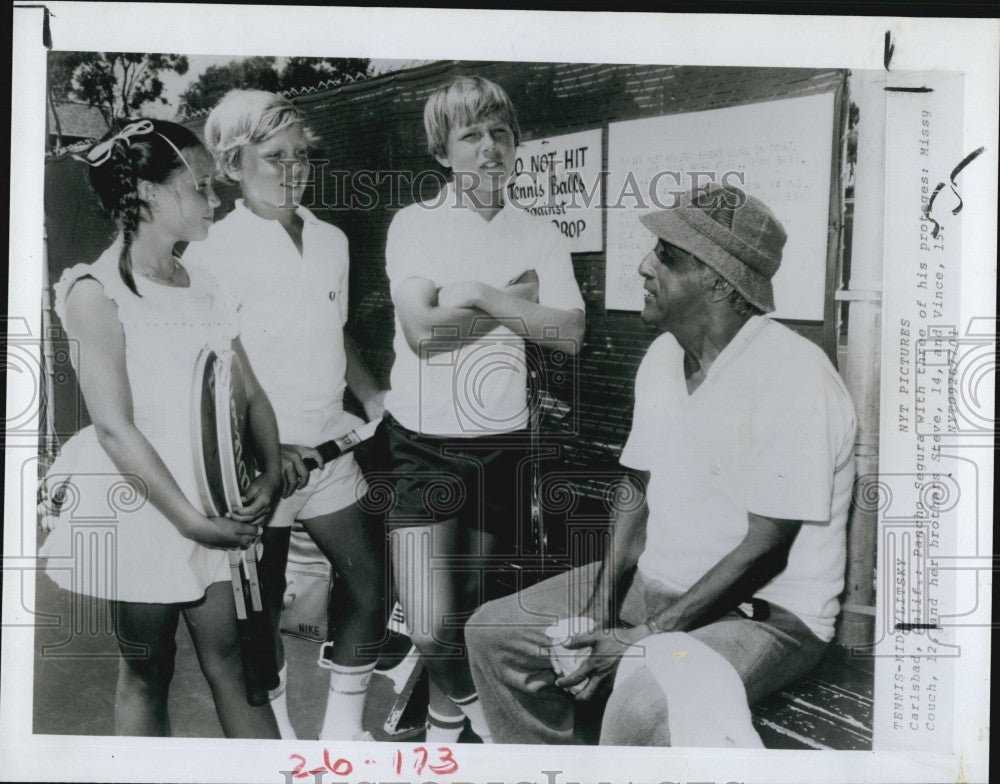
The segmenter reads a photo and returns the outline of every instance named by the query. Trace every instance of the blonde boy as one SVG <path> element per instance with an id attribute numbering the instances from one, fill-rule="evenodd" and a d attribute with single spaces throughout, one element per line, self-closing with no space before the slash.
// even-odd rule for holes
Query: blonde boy
<path id="1" fill-rule="evenodd" d="M 297 518 L 346 582 L 349 598 L 343 621 L 336 630 L 336 645 L 329 641 L 321 650 L 319 664 L 331 670 L 329 698 L 319 738 L 349 740 L 360 735 L 365 692 L 375 663 L 374 643 L 383 637 L 385 621 L 383 546 L 380 530 L 374 530 L 357 504 L 367 487 L 350 453 L 326 465 L 314 446 L 351 430 L 361 422 L 342 408 L 345 386 L 362 402 L 369 418 L 381 417 L 383 396 L 342 329 L 348 317 L 348 241 L 340 230 L 320 220 L 299 203 L 309 178 L 308 150 L 312 140 L 297 109 L 282 96 L 255 90 L 235 90 L 227 93 L 206 119 L 205 137 L 220 176 L 239 185 L 241 196 L 232 212 L 214 226 L 207 241 L 185 254 L 206 265 L 238 297 L 241 332 L 260 381 L 273 402 L 279 427 L 286 491 L 266 531 L 263 577 L 274 616 L 280 615 L 291 523 Z M 271 697 L 284 737 L 294 737 L 284 697 L 286 667 L 282 669 L 282 684 Z M 321 466 L 311 474 L 304 464 L 308 457 Z M 281 654 L 280 633 L 276 643 Z"/>
<path id="2" fill-rule="evenodd" d="M 483 740 L 489 739 L 465 656 L 462 621 L 480 602 L 479 576 L 498 538 L 516 519 L 517 474 L 526 459 L 524 429 L 528 421 L 524 338 L 573 353 L 584 335 L 584 306 L 574 275 L 568 249 L 555 227 L 516 208 L 506 198 L 520 132 L 514 107 L 500 86 L 478 77 L 460 77 L 430 96 L 423 115 L 430 153 L 453 173 L 451 181 L 435 199 L 402 209 L 393 219 L 386 244 L 387 272 L 396 313 L 395 357 L 386 404 L 386 422 L 396 481 L 396 505 L 390 516 L 393 567 L 399 594 L 415 644 L 422 650 L 433 684 L 427 741 L 454 741 L 461 729 L 463 713 Z M 454 503 L 435 503 L 435 483 L 442 480 L 452 485 Z M 447 567 L 460 561 L 462 570 Z"/>

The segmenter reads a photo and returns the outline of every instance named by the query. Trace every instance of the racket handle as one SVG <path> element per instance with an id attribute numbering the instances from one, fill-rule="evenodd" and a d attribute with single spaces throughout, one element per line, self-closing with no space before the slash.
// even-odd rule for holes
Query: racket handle
<path id="1" fill-rule="evenodd" d="M 379 424 L 379 420 L 373 420 L 336 438 L 320 444 L 317 448 L 325 463 L 329 463 L 344 454 L 350 451 L 374 435 Z M 311 471 L 318 468 L 318 462 L 311 458 L 305 458 L 304 463 L 307 469 Z"/>
<path id="2" fill-rule="evenodd" d="M 250 592 L 251 600 L 251 605 L 254 612 L 262 612 L 264 608 L 261 594 L 261 590 L 257 567 L 256 545 L 251 545 L 242 551 L 243 564 Z"/>
<path id="3" fill-rule="evenodd" d="M 267 704 L 269 690 L 277 687 L 279 683 L 278 670 L 274 646 L 274 633 L 270 616 L 270 609 L 264 603 L 257 569 L 256 544 L 242 550 L 230 550 L 231 556 L 235 553 L 236 574 L 240 573 L 242 565 L 243 579 L 240 598 L 244 608 L 244 615 L 237 614 L 236 629 L 247 702 L 253 707 Z"/>
<path id="4" fill-rule="evenodd" d="M 237 618 L 244 621 L 247 617 L 247 612 L 240 570 L 241 557 L 242 551 L 238 549 L 228 549 L 228 558 L 235 605 Z"/>

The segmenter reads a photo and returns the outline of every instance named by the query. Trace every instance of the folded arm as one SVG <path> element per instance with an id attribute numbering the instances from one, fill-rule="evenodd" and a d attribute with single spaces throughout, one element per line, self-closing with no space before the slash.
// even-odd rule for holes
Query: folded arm
<path id="1" fill-rule="evenodd" d="M 479 339 L 507 321 L 496 318 L 482 309 L 471 304 L 464 298 L 460 301 L 450 294 L 459 293 L 456 287 L 448 286 L 438 289 L 432 280 L 413 276 L 401 282 L 393 291 L 393 302 L 408 344 L 415 353 L 422 357 L 454 349 L 463 342 Z M 537 275 L 526 273 L 500 291 L 513 301 L 528 305 L 532 297 L 537 301 Z"/>
<path id="2" fill-rule="evenodd" d="M 510 287 L 498 288 L 480 282 L 472 281 L 443 286 L 438 294 L 440 304 L 474 309 L 487 314 L 498 322 L 506 325 L 515 333 L 548 348 L 559 348 L 573 354 L 578 352 L 584 333 L 584 311 L 577 309 L 563 309 L 550 307 L 519 297 Z"/>

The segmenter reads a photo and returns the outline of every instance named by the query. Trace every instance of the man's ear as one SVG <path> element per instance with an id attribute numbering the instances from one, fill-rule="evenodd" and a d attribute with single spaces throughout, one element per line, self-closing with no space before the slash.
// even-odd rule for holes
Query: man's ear
<path id="1" fill-rule="evenodd" d="M 448 157 L 439 155 L 435 155 L 435 159 L 445 168 L 451 169 L 450 159 Z"/>
<path id="2" fill-rule="evenodd" d="M 733 290 L 732 286 L 727 280 L 716 274 L 712 274 L 708 279 L 708 296 L 710 301 L 715 302 L 720 302 L 725 300 Z"/>

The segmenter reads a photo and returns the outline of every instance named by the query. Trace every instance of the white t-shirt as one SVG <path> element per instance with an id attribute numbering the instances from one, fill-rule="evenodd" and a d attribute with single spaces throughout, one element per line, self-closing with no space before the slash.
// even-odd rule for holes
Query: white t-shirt
<path id="1" fill-rule="evenodd" d="M 622 465 L 649 471 L 647 539 L 638 564 L 642 572 L 678 592 L 684 592 L 742 540 L 748 529 L 748 514 L 804 521 L 789 553 L 787 568 L 756 594 L 794 613 L 822 640 L 832 639 L 846 564 L 846 523 L 854 474 L 855 413 L 849 395 L 832 365 L 817 346 L 767 317 L 752 317 L 722 351 L 697 390 L 689 396 L 684 373 L 684 351 L 670 333 L 662 335 L 649 347 L 637 373 L 633 427 L 621 456 Z"/>
<path id="2" fill-rule="evenodd" d="M 568 245 L 555 227 L 509 203 L 488 222 L 472 209 L 457 207 L 454 191 L 450 186 L 435 199 L 403 208 L 394 218 L 389 229 L 386 250 L 387 270 L 391 291 L 408 278 L 426 278 L 439 288 L 452 283 L 478 281 L 501 289 L 528 270 L 536 271 L 539 282 L 539 304 L 558 309 L 585 309 L 573 271 Z M 405 428 L 425 434 L 472 437 L 521 429 L 527 424 L 526 388 L 527 376 L 523 340 L 506 326 L 498 327 L 480 339 L 421 361 L 407 343 L 397 314 L 394 342 L 395 357 L 385 407 Z"/>
<path id="3" fill-rule="evenodd" d="M 348 312 L 348 241 L 342 231 L 316 218 L 310 211 L 300 206 L 297 211 L 303 222 L 301 256 L 285 229 L 276 221 L 257 217 L 239 200 L 231 213 L 213 226 L 206 241 L 190 243 L 182 260 L 208 268 L 222 284 L 237 295 L 241 338 L 254 371 L 275 410 L 281 442 L 313 446 L 341 434 L 346 363 L 343 332 Z"/>

